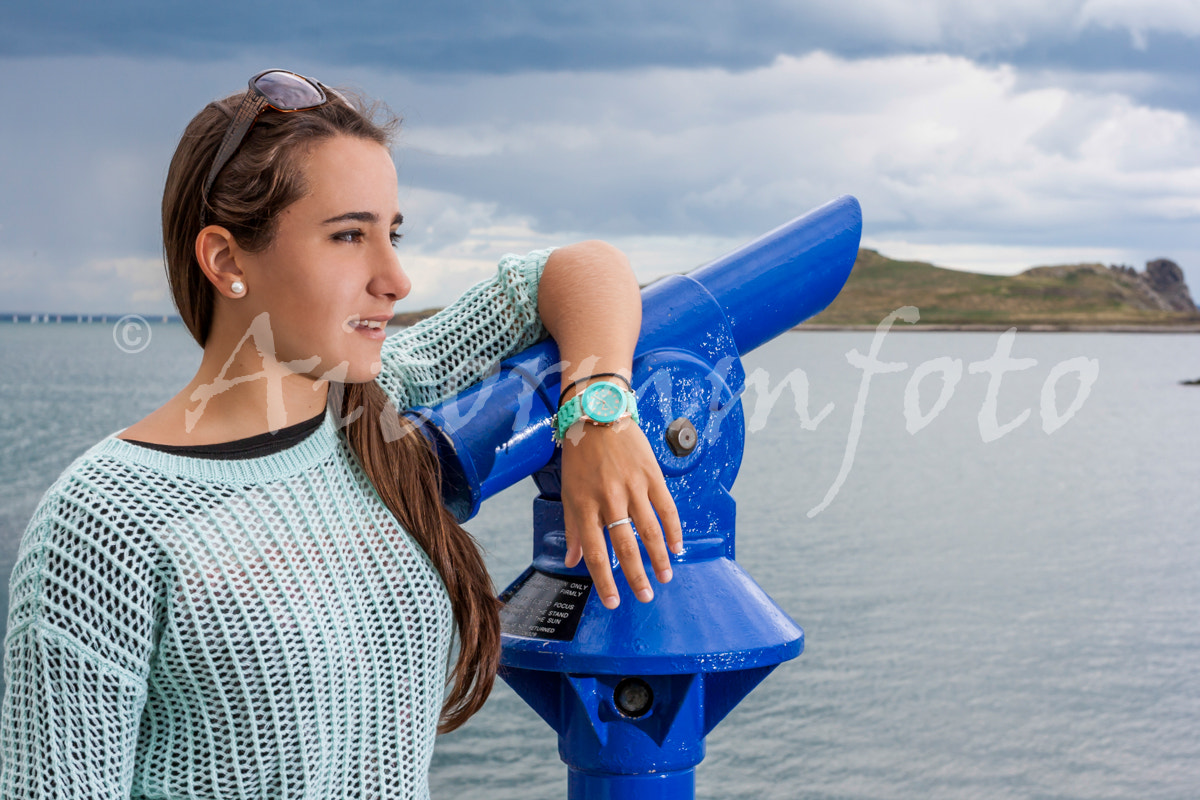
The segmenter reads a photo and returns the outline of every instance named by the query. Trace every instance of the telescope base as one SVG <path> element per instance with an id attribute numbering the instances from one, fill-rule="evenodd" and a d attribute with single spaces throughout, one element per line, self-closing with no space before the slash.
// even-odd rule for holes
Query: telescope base
<path id="1" fill-rule="evenodd" d="M 570 768 L 568 775 L 568 800 L 693 800 L 695 796 L 695 770 L 691 769 L 672 772 L 641 775 L 604 774 L 586 773 Z"/>

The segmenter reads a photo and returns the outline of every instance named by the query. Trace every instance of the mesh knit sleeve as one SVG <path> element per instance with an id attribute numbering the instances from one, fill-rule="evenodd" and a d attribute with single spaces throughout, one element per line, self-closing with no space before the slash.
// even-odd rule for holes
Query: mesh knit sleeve
<path id="1" fill-rule="evenodd" d="M 433 404 L 478 381 L 498 362 L 538 341 L 545 332 L 537 312 L 537 290 L 542 271 L 552 249 L 544 249 L 523 256 L 507 255 L 500 260 L 496 277 L 477 283 L 452 304 L 433 316 L 388 338 L 382 349 L 383 369 L 377 381 L 399 409 Z"/>
<path id="2" fill-rule="evenodd" d="M 117 798 L 129 796 L 141 712 L 147 695 L 146 685 L 155 631 L 154 610 L 157 594 L 151 559 L 143 558 L 134 525 L 127 516 L 114 519 L 83 491 L 72 493 L 52 489 L 37 510 L 23 539 L 10 584 L 10 605 L 4 667 L 6 690 L 0 722 L 0 798 Z"/>

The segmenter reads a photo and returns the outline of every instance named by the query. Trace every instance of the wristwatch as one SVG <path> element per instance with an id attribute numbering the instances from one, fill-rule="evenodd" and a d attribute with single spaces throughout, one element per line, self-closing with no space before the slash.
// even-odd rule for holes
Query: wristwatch
<path id="1" fill-rule="evenodd" d="M 602 425 L 611 425 L 620 419 L 629 417 L 636 424 L 640 423 L 635 397 L 633 393 L 617 384 L 609 381 L 598 381 L 589 385 L 581 392 L 565 402 L 552 419 L 552 425 L 556 441 L 560 443 L 565 439 L 567 430 L 578 421 L 583 420 Z"/>

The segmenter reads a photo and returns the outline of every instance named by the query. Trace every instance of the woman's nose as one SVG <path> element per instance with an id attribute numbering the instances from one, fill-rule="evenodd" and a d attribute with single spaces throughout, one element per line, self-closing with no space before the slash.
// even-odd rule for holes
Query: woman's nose
<path id="1" fill-rule="evenodd" d="M 378 268 L 368 288 L 371 293 L 377 296 L 383 296 L 395 301 L 402 299 L 408 295 L 412 286 L 411 281 L 401 266 L 397 253 L 389 246 L 386 253 L 381 253 Z"/>

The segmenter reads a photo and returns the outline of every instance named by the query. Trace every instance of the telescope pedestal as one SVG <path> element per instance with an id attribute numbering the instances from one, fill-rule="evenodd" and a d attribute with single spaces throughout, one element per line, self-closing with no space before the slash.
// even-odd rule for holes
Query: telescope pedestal
<path id="1" fill-rule="evenodd" d="M 568 777 L 568 796 L 573 800 L 689 800 L 695 796 L 695 770 L 691 769 L 676 772 L 645 775 L 590 774 L 569 768 Z"/>

